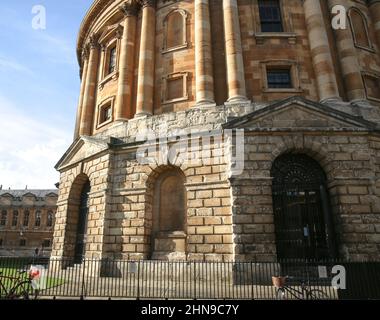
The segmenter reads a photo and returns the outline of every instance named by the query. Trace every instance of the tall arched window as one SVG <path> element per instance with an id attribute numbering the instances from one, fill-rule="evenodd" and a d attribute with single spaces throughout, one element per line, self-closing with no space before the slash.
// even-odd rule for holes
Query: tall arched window
<path id="1" fill-rule="evenodd" d="M 13 213 L 12 224 L 12 226 L 17 226 L 18 222 L 18 216 L 19 214 L 17 210 L 16 209 Z"/>
<path id="2" fill-rule="evenodd" d="M 29 225 L 29 221 L 30 213 L 27 209 L 25 212 L 24 210 L 23 225 L 25 227 L 27 227 Z"/>
<path id="3" fill-rule="evenodd" d="M 186 218 L 187 214 L 186 205 L 185 177 L 179 169 L 173 167 L 161 173 L 156 180 L 154 187 L 154 201 L 153 205 L 154 209 L 153 215 L 152 252 L 152 259 L 166 259 L 172 254 L 179 255 L 186 260 Z"/>
<path id="4" fill-rule="evenodd" d="M 168 14 L 164 21 L 164 27 L 165 31 L 164 40 L 164 46 L 163 51 L 169 51 L 173 50 L 187 47 L 187 26 L 186 28 L 187 13 L 183 10 L 175 10 Z"/>
<path id="5" fill-rule="evenodd" d="M 6 226 L 7 220 L 7 212 L 6 210 L 2 210 L 0 220 L 0 226 Z"/>
<path id="6" fill-rule="evenodd" d="M 49 211 L 47 217 L 47 227 L 52 227 L 53 225 L 53 212 L 51 211 Z"/>
<path id="7" fill-rule="evenodd" d="M 323 259 L 330 258 L 335 256 L 335 247 L 329 196 L 328 195 L 326 176 L 323 170 L 316 161 L 304 154 L 286 154 L 277 158 L 274 163 L 271 172 L 273 179 L 272 191 L 277 253 L 279 259 Z"/>
<path id="8" fill-rule="evenodd" d="M 41 213 L 40 211 L 36 211 L 35 216 L 35 227 L 40 227 L 41 225 Z"/>
<path id="9" fill-rule="evenodd" d="M 348 13 L 354 40 L 355 44 L 359 47 L 372 49 L 372 45 L 369 36 L 367 20 L 361 11 L 355 8 L 351 8 Z"/>
<path id="10" fill-rule="evenodd" d="M 91 188 L 90 181 L 87 181 L 83 187 L 80 195 L 79 212 L 77 227 L 75 249 L 74 258 L 77 263 L 81 263 L 85 255 L 86 247 L 86 239 L 88 222 L 89 204 L 89 195 Z"/>

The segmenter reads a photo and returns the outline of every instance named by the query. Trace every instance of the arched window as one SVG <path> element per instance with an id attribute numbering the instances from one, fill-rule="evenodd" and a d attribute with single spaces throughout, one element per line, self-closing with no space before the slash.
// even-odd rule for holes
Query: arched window
<path id="1" fill-rule="evenodd" d="M 179 231 L 184 231 L 185 205 L 185 194 L 184 190 L 183 179 L 178 174 L 174 174 L 166 177 L 162 180 L 160 187 L 160 206 L 159 227 L 160 231 L 166 232 Z"/>
<path id="2" fill-rule="evenodd" d="M 7 222 L 7 212 L 6 210 L 2 210 L 0 220 L 0 226 L 6 226 Z"/>
<path id="3" fill-rule="evenodd" d="M 82 189 L 80 197 L 79 212 L 78 222 L 77 226 L 76 239 L 75 247 L 74 258 L 77 263 L 81 263 L 85 255 L 86 245 L 86 238 L 88 222 L 89 204 L 89 195 L 91 188 L 90 181 L 87 181 L 84 185 Z"/>
<path id="4" fill-rule="evenodd" d="M 323 170 L 316 161 L 304 154 L 286 154 L 277 158 L 274 163 L 271 172 L 273 179 L 272 191 L 277 253 L 279 259 L 311 259 L 315 260 L 335 257 L 335 247 L 329 196 L 328 195 L 326 176 Z"/>
<path id="5" fill-rule="evenodd" d="M 154 196 L 153 228 L 152 259 L 162 259 L 167 258 L 174 253 L 177 257 L 180 256 L 185 260 L 186 244 L 186 216 L 187 212 L 186 205 L 185 178 L 182 172 L 177 168 L 172 167 L 162 172 L 158 177 L 154 185 Z"/>
<path id="6" fill-rule="evenodd" d="M 29 221 L 30 213 L 27 209 L 25 212 L 24 210 L 23 225 L 25 227 L 27 227 L 29 225 Z"/>
<path id="7" fill-rule="evenodd" d="M 47 227 L 52 227 L 53 225 L 53 212 L 51 211 L 49 211 L 47 217 Z"/>
<path id="8" fill-rule="evenodd" d="M 187 47 L 187 26 L 186 28 L 187 13 L 183 10 L 174 10 L 165 17 L 164 24 L 165 33 L 164 40 L 164 46 L 163 51 L 169 51 L 179 49 Z"/>
<path id="9" fill-rule="evenodd" d="M 40 211 L 36 211 L 35 216 L 35 227 L 40 227 L 41 225 L 41 213 Z"/>
<path id="10" fill-rule="evenodd" d="M 367 20 L 360 10 L 359 10 L 355 8 L 351 8 L 348 13 L 354 40 L 355 44 L 359 47 L 372 49 L 372 45 L 369 36 Z"/>
<path id="11" fill-rule="evenodd" d="M 19 214 L 17 210 L 16 209 L 13 213 L 12 224 L 12 226 L 17 226 L 18 222 L 18 216 Z"/>

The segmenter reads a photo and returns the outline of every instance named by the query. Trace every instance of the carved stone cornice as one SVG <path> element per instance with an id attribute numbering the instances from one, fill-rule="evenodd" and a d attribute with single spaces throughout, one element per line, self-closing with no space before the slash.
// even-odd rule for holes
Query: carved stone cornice
<path id="1" fill-rule="evenodd" d="M 88 44 L 91 51 L 93 49 L 98 49 L 100 47 L 99 43 L 98 39 L 99 41 L 99 35 L 95 34 L 91 34 L 93 35 L 90 35 Z"/>
<path id="2" fill-rule="evenodd" d="M 143 8 L 148 7 L 150 7 L 155 8 L 156 6 L 156 0 L 141 0 L 141 5 Z"/>
<path id="3" fill-rule="evenodd" d="M 82 50 L 82 54 L 81 55 L 82 61 L 84 61 L 88 59 L 89 57 L 89 49 L 88 45 L 85 45 Z"/>
<path id="4" fill-rule="evenodd" d="M 137 16 L 140 8 L 139 4 L 135 2 L 129 3 L 131 2 L 124 2 L 119 8 L 119 9 L 126 17 Z"/>

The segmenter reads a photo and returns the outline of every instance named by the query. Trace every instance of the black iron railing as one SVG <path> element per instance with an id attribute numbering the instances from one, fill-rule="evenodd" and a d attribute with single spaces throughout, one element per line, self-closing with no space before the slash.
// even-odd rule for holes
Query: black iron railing
<path id="1" fill-rule="evenodd" d="M 277 299 L 277 290 L 272 281 L 272 277 L 288 276 L 286 286 L 299 291 L 303 287 L 320 292 L 323 299 L 335 300 L 340 299 L 380 299 L 380 262 L 352 262 L 332 261 L 324 262 L 302 261 L 264 262 L 199 262 L 137 261 L 84 259 L 81 264 L 77 264 L 71 259 L 4 258 L 0 257 L 0 271 L 4 275 L 11 275 L 21 270 L 29 270 L 32 265 L 41 269 L 40 288 L 39 296 L 50 298 L 58 297 L 97 298 L 158 299 L 252 299 L 262 300 Z M 338 275 L 342 276 L 337 283 L 343 286 L 342 279 L 346 282 L 346 290 L 333 287 L 333 279 Z M 288 295 L 287 299 L 301 299 L 306 297 Z M 345 275 L 332 272 L 345 270 Z"/>

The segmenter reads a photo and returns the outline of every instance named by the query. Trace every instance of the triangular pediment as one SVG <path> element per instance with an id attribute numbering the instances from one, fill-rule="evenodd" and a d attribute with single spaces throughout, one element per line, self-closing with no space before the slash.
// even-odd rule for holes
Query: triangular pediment
<path id="1" fill-rule="evenodd" d="M 105 139 L 103 140 L 98 138 L 82 136 L 73 143 L 58 162 L 55 167 L 58 170 L 62 169 L 62 168 L 70 166 L 82 161 L 109 148 L 109 139 Z"/>
<path id="2" fill-rule="evenodd" d="M 239 118 L 233 120 L 225 124 L 223 128 L 241 128 L 255 130 L 275 130 L 277 129 L 282 130 L 287 129 L 292 130 L 296 129 L 305 130 L 322 130 L 337 131 L 354 129 L 357 130 L 373 130 L 377 128 L 376 124 L 333 108 L 324 104 L 313 102 L 301 97 L 293 97 L 269 105 L 261 109 Z"/>

